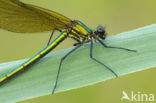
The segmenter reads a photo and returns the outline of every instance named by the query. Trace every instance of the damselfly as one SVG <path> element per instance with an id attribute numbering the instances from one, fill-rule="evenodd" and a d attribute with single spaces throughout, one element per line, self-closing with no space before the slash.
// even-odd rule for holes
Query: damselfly
<path id="1" fill-rule="evenodd" d="M 57 46 L 64 40 L 67 38 L 71 38 L 75 40 L 77 42 L 73 44 L 76 47 L 69 52 L 61 59 L 57 74 L 56 79 L 52 93 L 54 93 L 57 86 L 57 84 L 59 77 L 60 72 L 62 63 L 65 59 L 68 56 L 73 52 L 80 47 L 85 43 L 90 42 L 90 58 L 98 63 L 102 65 L 111 72 L 117 77 L 118 75 L 110 68 L 101 62 L 94 58 L 92 54 L 93 46 L 93 40 L 97 41 L 105 47 L 108 48 L 112 48 L 121 49 L 129 51 L 136 52 L 135 50 L 126 49 L 126 48 L 107 46 L 103 41 L 106 37 L 106 33 L 104 27 L 100 26 L 98 26 L 96 30 L 91 29 L 89 28 L 80 21 L 76 20 L 72 20 L 58 13 L 36 6 L 28 4 L 22 3 L 21 1 L 17 0 L 0 0 L 0 28 L 5 29 L 9 31 L 20 33 L 32 33 L 48 31 L 52 31 L 52 33 L 49 39 L 48 44 L 45 48 L 40 51 L 28 60 L 22 64 L 5 74 L 0 77 L 0 84 L 4 83 L 4 81 L 8 79 L 20 71 L 27 68 L 27 67 L 36 62 L 47 54 Z M 58 31 L 60 32 L 59 36 L 55 38 L 52 42 L 50 42 L 52 37 L 54 33 L 54 31 Z"/>

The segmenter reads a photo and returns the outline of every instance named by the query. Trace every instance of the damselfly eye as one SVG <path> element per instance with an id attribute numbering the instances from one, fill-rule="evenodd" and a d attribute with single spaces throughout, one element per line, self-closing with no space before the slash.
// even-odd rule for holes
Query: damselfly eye
<path id="1" fill-rule="evenodd" d="M 98 26 L 97 28 L 97 32 L 101 33 L 99 32 L 105 32 L 104 27 L 102 26 Z"/>
<path id="2" fill-rule="evenodd" d="M 97 28 L 97 34 L 101 39 L 105 39 L 106 35 L 104 27 L 99 25 Z"/>

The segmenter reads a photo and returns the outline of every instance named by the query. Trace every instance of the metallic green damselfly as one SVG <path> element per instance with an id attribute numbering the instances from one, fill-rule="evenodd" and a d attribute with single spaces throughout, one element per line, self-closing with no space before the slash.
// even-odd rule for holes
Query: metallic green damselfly
<path id="1" fill-rule="evenodd" d="M 22 70 L 28 68 L 28 67 L 36 62 L 47 54 L 60 44 L 61 42 L 67 38 L 71 38 L 75 40 L 77 42 L 73 44 L 76 47 L 69 52 L 61 59 L 56 79 L 52 93 L 54 93 L 57 86 L 57 84 L 59 77 L 60 72 L 62 63 L 68 55 L 69 55 L 74 51 L 80 47 L 85 43 L 90 42 L 90 58 L 95 61 L 102 65 L 107 69 L 111 71 L 116 77 L 118 76 L 113 70 L 101 62 L 94 58 L 92 54 L 93 46 L 93 40 L 97 41 L 105 47 L 108 48 L 112 48 L 121 49 L 129 51 L 136 52 L 135 50 L 126 49 L 126 48 L 107 46 L 103 41 L 106 37 L 106 33 L 104 27 L 100 26 L 98 26 L 96 30 L 91 29 L 89 28 L 84 24 L 80 21 L 76 20 L 72 20 L 58 13 L 36 6 L 28 4 L 22 3 L 21 1 L 17 0 L 0 0 L 0 28 L 5 29 L 12 32 L 23 33 L 32 33 L 48 31 L 52 31 L 52 33 L 49 39 L 48 44 L 47 46 L 25 62 L 4 75 L 0 76 L 0 84 L 4 83 L 4 81 L 8 80 L 8 79 L 16 74 Z M 58 37 L 56 38 L 51 42 L 50 42 L 52 37 L 54 33 L 54 31 L 59 31 L 60 33 Z"/>

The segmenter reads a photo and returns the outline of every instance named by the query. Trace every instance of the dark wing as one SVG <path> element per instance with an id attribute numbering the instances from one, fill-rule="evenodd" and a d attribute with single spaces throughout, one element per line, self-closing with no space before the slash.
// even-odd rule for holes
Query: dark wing
<path id="1" fill-rule="evenodd" d="M 52 11 L 42 8 L 33 5 L 25 4 L 23 3 L 18 0 L 0 0 L 0 28 L 2 28 L 13 32 L 30 33 L 38 32 L 51 31 L 57 29 L 61 30 L 66 28 L 66 25 L 69 25 L 71 22 L 72 21 L 68 18 L 62 15 Z"/>

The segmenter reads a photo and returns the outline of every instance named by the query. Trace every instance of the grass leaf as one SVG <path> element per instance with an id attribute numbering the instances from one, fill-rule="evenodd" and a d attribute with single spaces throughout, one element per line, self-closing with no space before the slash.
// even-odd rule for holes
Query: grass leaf
<path id="1" fill-rule="evenodd" d="M 120 76 L 131 73 L 147 69 L 156 66 L 156 24 L 151 25 L 142 28 L 127 32 L 122 33 L 108 38 L 104 41 L 107 45 L 127 48 L 137 50 L 137 52 L 129 52 L 124 50 L 112 49 L 108 49 L 104 47 L 98 43 L 94 43 L 93 53 L 94 57 L 102 62 L 106 65 L 111 68 Z M 38 62 L 36 63 L 25 71 L 9 80 L 3 85 L 0 86 L 0 101 L 4 103 L 14 102 L 44 95 L 51 94 L 54 84 L 60 60 L 64 55 L 72 49 L 71 48 L 64 50 L 60 51 L 49 54 Z M 69 56 L 63 63 L 62 68 L 59 79 L 57 89 L 56 87 L 56 92 L 60 92 L 73 89 L 78 88 L 96 83 L 110 79 L 115 78 L 115 76 L 108 70 L 101 65 L 89 58 L 90 44 L 88 43 L 83 46 Z M 11 70 L 18 65 L 24 62 L 26 60 L 17 61 L 6 63 L 0 64 L 0 76 Z"/>

